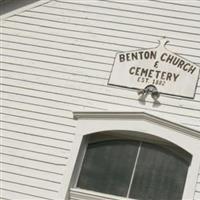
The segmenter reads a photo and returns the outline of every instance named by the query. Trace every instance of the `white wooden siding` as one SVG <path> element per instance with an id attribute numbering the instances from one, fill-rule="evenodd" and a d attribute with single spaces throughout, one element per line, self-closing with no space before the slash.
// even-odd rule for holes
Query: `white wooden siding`
<path id="1" fill-rule="evenodd" d="M 3 181 L 0 195 L 2 199 L 56 199 L 59 190 L 62 183 L 64 171 L 67 167 L 75 132 L 76 123 L 72 117 L 72 112 L 82 110 L 89 111 L 102 110 L 120 111 L 132 111 L 136 110 L 145 111 L 168 120 L 176 122 L 200 131 L 200 80 L 198 85 L 194 99 L 189 99 L 164 95 L 159 98 L 161 104 L 157 106 L 153 105 L 151 98 L 147 98 L 146 105 L 139 103 L 136 90 L 126 89 L 107 85 L 116 52 L 134 50 L 140 48 L 152 48 L 158 46 L 158 40 L 165 35 L 170 42 L 167 48 L 200 66 L 200 1 L 183 1 L 161 0 L 151 1 L 109 0 L 103 1 L 97 0 L 77 1 L 67 0 L 53 0 L 39 6 L 14 14 L 1 22 L 1 93 L 1 113 L 2 117 L 1 148 L 1 164 L 2 168 L 1 177 Z M 199 174 L 194 200 L 200 199 L 200 176 Z"/>

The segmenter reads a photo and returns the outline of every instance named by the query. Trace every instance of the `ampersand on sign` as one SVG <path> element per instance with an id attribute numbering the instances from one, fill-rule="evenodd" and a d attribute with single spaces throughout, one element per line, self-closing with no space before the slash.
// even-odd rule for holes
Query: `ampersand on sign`
<path id="1" fill-rule="evenodd" d="M 158 65 L 159 61 L 156 61 L 154 65 L 155 68 L 158 68 Z"/>

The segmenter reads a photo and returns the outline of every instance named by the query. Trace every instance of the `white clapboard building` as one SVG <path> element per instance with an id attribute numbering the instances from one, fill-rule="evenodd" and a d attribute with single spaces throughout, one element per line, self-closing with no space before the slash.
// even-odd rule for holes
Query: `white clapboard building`
<path id="1" fill-rule="evenodd" d="M 200 83 L 199 79 L 200 57 L 200 0 L 59 0 L 0 0 L 1 12 L 1 126 L 1 172 L 0 199 L 5 200 L 165 200 L 200 200 Z"/>

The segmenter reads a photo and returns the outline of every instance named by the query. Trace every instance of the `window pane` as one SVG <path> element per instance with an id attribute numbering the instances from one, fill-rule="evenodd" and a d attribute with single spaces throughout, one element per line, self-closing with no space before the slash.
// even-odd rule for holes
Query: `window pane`
<path id="1" fill-rule="evenodd" d="M 171 151 L 169 149 L 163 148 L 155 144 L 143 143 L 142 146 L 139 158 L 136 169 L 136 172 L 134 177 L 130 195 L 131 198 L 135 198 L 141 200 L 181 200 L 187 172 L 190 161 L 183 160 L 181 157 L 176 155 Z"/>
<path id="2" fill-rule="evenodd" d="M 116 141 L 109 141 L 101 142 L 93 144 L 89 144 L 86 154 L 82 169 L 78 183 L 78 187 L 85 189 L 111 194 L 122 196 L 126 196 L 128 189 L 133 168 L 138 149 L 139 142 L 131 141 L 120 141 L 114 140 Z"/>

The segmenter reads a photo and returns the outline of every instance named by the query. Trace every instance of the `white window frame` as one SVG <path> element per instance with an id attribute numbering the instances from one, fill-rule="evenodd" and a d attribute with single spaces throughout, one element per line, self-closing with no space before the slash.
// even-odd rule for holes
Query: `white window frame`
<path id="1" fill-rule="evenodd" d="M 187 151 L 192 155 L 192 159 L 190 167 L 189 167 L 184 190 L 182 200 L 194 199 L 195 192 L 198 175 L 199 171 L 200 161 L 200 134 L 199 132 L 183 126 L 149 114 L 141 112 L 74 112 L 74 117 L 77 121 L 77 125 L 75 137 L 72 148 L 71 153 L 71 157 L 62 183 L 62 187 L 59 194 L 59 199 L 63 199 L 70 200 L 70 194 L 77 199 L 84 200 L 92 199 L 97 200 L 117 200 L 120 198 L 114 195 L 109 195 L 77 188 L 72 188 L 77 179 L 77 174 L 80 169 L 75 169 L 76 166 L 80 166 L 84 156 L 84 149 L 86 148 L 87 142 L 83 140 L 87 137 L 84 137 L 93 133 L 109 131 L 120 131 L 121 133 L 129 131 L 131 133 L 137 132 L 143 134 L 150 136 L 155 136 L 172 143 L 182 148 Z M 125 198 L 120 197 L 121 200 Z M 75 162 L 80 162 L 78 164 Z"/>

